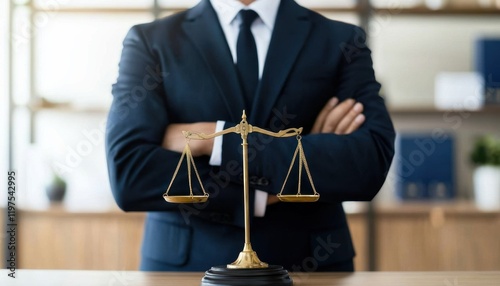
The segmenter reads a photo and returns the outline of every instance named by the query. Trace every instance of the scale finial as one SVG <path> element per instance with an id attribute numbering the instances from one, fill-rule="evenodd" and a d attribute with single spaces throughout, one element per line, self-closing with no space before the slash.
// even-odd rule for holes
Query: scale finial
<path id="1" fill-rule="evenodd" d="M 246 117 L 247 118 L 245 110 L 243 110 L 242 115 L 242 120 L 246 121 Z"/>

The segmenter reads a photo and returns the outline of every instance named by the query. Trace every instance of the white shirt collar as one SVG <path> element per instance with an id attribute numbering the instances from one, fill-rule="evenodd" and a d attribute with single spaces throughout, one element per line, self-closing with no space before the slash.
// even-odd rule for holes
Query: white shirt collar
<path id="1" fill-rule="evenodd" d="M 230 25 L 234 20 L 241 9 L 251 9 L 255 11 L 266 26 L 271 30 L 273 30 L 279 6 L 281 0 L 257 0 L 252 3 L 248 6 L 246 6 L 238 0 L 210 0 L 212 5 L 217 13 L 222 25 Z"/>

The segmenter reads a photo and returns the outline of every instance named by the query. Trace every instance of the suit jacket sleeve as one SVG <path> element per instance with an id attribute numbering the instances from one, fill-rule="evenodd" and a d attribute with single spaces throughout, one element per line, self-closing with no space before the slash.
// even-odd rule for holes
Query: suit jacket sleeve
<path id="1" fill-rule="evenodd" d="M 175 208 L 192 213 L 197 213 L 201 210 L 210 210 L 214 209 L 228 213 L 242 207 L 242 192 L 221 192 L 224 182 L 217 183 L 217 176 L 206 167 L 199 171 L 206 188 L 213 194 L 209 203 L 194 207 L 170 204 L 163 200 L 162 195 L 166 190 L 180 157 L 179 153 L 169 151 L 161 147 L 166 127 L 170 123 L 163 86 L 164 82 L 169 80 L 169 75 L 161 70 L 158 57 L 155 50 L 151 48 L 147 38 L 143 36 L 141 28 L 136 26 L 130 30 L 124 41 L 117 82 L 113 86 L 113 100 L 107 123 L 106 142 L 106 151 L 109 175 L 113 194 L 119 207 L 127 211 L 147 211 L 170 210 Z M 187 172 L 185 170 L 177 175 L 171 194 L 189 195 Z M 201 158 L 197 158 L 197 163 L 208 165 L 208 156 Z M 193 187 L 199 189 L 193 173 Z"/>

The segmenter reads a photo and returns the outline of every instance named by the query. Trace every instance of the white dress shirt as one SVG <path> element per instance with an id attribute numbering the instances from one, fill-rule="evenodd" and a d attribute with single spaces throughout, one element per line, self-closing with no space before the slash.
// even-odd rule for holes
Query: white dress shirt
<path id="1" fill-rule="evenodd" d="M 252 23 L 251 30 L 255 39 L 257 49 L 259 69 L 259 80 L 262 76 L 265 62 L 280 2 L 280 0 L 257 0 L 247 6 L 237 0 L 210 0 L 213 7 L 217 15 L 235 64 L 237 61 L 237 55 L 236 51 L 237 41 L 241 20 L 238 14 L 241 9 L 250 9 L 255 11 L 260 16 Z M 267 193 L 256 189 L 254 211 L 254 215 L 258 217 L 264 217 L 267 203 Z M 222 159 L 222 143 L 223 137 L 219 136 L 214 139 L 214 144 L 210 160 L 210 164 L 214 166 L 220 166 Z M 218 121 L 215 132 L 221 131 L 224 127 L 224 121 Z"/>
<path id="2" fill-rule="evenodd" d="M 210 0 L 218 17 L 229 47 L 232 54 L 234 63 L 237 63 L 237 54 L 236 52 L 237 40 L 239 33 L 239 27 L 241 23 L 241 19 L 238 15 L 239 11 L 243 9 L 250 9 L 255 11 L 259 16 L 252 24 L 251 28 L 256 44 L 259 63 L 259 78 L 262 76 L 264 65 L 274 26 L 280 0 L 256 0 L 248 6 L 246 6 L 238 0 Z"/>

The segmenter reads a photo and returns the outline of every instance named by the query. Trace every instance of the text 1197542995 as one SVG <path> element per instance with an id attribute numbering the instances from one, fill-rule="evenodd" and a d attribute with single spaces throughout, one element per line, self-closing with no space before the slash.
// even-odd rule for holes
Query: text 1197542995
<path id="1" fill-rule="evenodd" d="M 7 184 L 7 205 L 6 228 L 6 247 L 7 251 L 6 256 L 6 267 L 9 271 L 8 276 L 12 278 L 16 278 L 16 236 L 17 232 L 16 209 L 16 173 L 13 171 L 9 171 L 7 174 L 8 183 Z"/>

